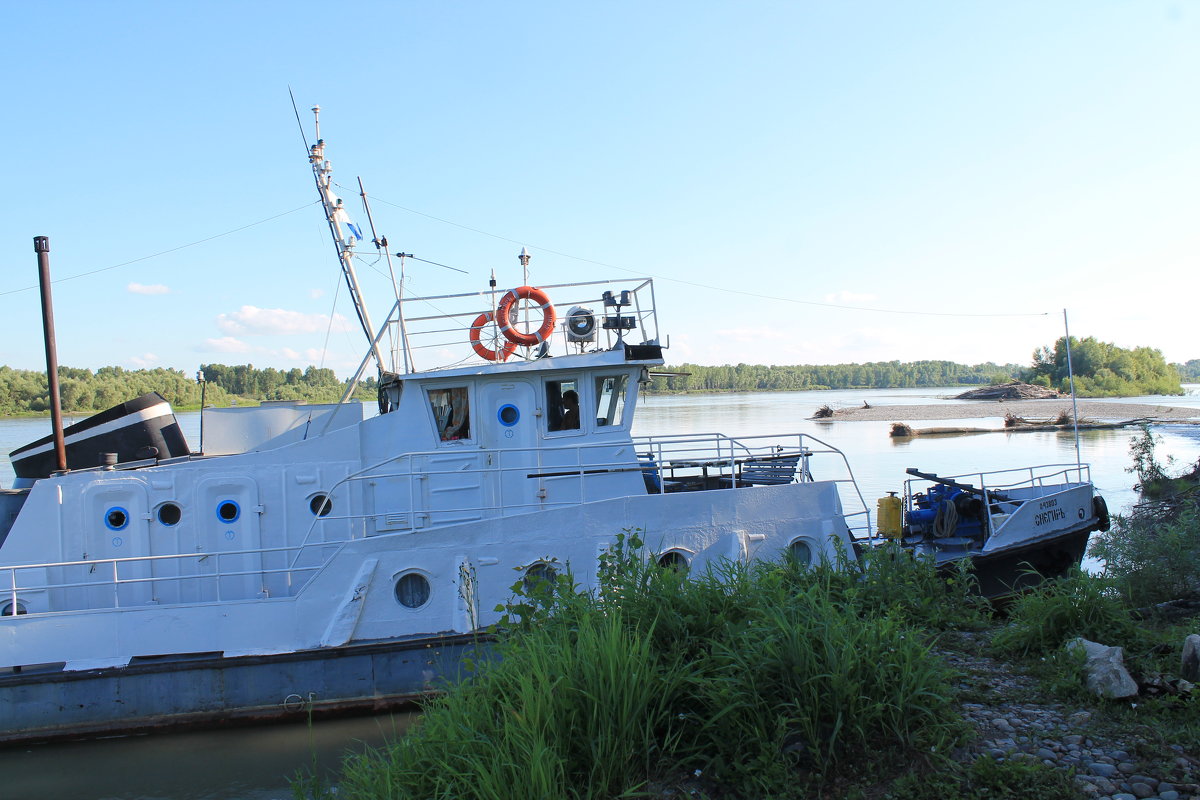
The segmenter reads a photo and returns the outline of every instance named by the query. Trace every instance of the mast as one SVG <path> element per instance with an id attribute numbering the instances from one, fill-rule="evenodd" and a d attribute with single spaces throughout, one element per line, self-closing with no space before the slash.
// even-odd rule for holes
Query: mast
<path id="1" fill-rule="evenodd" d="M 384 371 L 384 363 L 374 333 L 374 329 L 360 289 L 353 263 L 356 243 L 363 238 L 360 230 L 350 219 L 341 199 L 332 191 L 332 169 L 324 154 L 325 144 L 319 133 L 319 106 L 314 106 L 313 110 L 316 127 L 317 142 L 309 148 L 309 158 L 335 247 L 354 307 L 380 371 Z"/>

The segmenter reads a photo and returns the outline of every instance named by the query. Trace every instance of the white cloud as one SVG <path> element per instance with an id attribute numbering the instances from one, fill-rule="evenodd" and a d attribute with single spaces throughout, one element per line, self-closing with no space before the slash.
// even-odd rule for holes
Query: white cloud
<path id="1" fill-rule="evenodd" d="M 243 353 L 248 352 L 252 349 L 248 344 L 231 336 L 228 336 L 217 339 L 205 339 L 205 349 L 218 352 L 231 353 Z"/>
<path id="2" fill-rule="evenodd" d="M 169 287 L 163 284 L 144 285 L 136 282 L 132 282 L 127 285 L 127 291 L 131 293 L 145 295 L 161 295 L 170 293 Z"/>
<path id="3" fill-rule="evenodd" d="M 217 318 L 217 326 L 224 333 L 232 335 L 289 335 L 323 333 L 330 324 L 330 316 L 322 314 L 306 314 L 302 312 L 283 309 L 265 309 L 245 304 L 238 311 L 226 314 L 220 314 Z M 343 315 L 334 314 L 331 329 L 338 332 L 350 330 L 349 322 Z"/>
<path id="4" fill-rule="evenodd" d="M 136 368 L 147 368 L 152 366 L 160 361 L 159 357 L 152 353 L 146 353 L 141 356 L 132 356 L 127 361 Z"/>
<path id="5" fill-rule="evenodd" d="M 309 294 L 310 298 L 314 299 L 318 299 L 322 297 L 326 294 L 325 290 L 317 288 L 313 288 L 315 289 L 310 289 Z"/>

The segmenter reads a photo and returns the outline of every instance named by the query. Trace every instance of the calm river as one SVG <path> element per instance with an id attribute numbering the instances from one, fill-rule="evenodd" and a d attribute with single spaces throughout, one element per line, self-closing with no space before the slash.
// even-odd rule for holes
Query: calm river
<path id="1" fill-rule="evenodd" d="M 280 725 L 234 730 L 146 736 L 0 750 L 0 796 L 8 800 L 169 799 L 174 800 L 264 800 L 291 797 L 287 778 L 315 762 L 331 769 L 346 750 L 379 744 L 401 733 L 411 721 L 410 714 L 324 722 L 314 725 Z M 968 402 L 941 399 L 961 389 L 899 389 L 651 397 L 639 408 L 635 433 L 686 434 L 721 432 L 732 436 L 802 431 L 821 439 L 846 453 L 867 502 L 901 488 L 907 466 L 946 475 L 977 471 L 1076 461 L 1072 435 L 1051 433 L 992 434 L 897 441 L 888 437 L 889 422 L 816 422 L 808 419 L 821 404 L 836 407 Z M 1080 444 L 1083 461 L 1092 464 L 1092 478 L 1114 512 L 1126 511 L 1135 500 L 1128 447 L 1137 430 L 1083 431 Z M 1155 426 L 1160 439 L 1159 458 L 1174 457 L 1179 467 L 1200 459 L 1200 425 Z M 42 419 L 0 420 L 0 454 L 49 433 L 49 421 Z M 1200 385 L 1189 385 L 1187 396 L 1138 398 L 1134 401 L 1200 409 Z M 179 413 L 179 421 L 193 447 L 198 442 L 199 413 Z M 937 426 L 1001 427 L 1002 418 L 938 421 Z M 6 457 L 0 465 L 0 485 L 11 485 L 12 473 Z"/>

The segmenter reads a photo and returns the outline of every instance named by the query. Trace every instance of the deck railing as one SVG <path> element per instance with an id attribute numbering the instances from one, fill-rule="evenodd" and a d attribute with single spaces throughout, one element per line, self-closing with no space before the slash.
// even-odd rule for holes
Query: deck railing
<path id="1" fill-rule="evenodd" d="M 0 594 L 16 609 L 21 596 L 48 590 L 85 592 L 71 608 L 100 608 L 167 603 L 295 596 L 345 542 L 383 533 L 420 534 L 455 523 L 524 514 L 631 495 L 632 491 L 666 495 L 671 481 L 689 478 L 710 491 L 744 487 L 740 472 L 747 463 L 796 457 L 796 481 L 830 481 L 838 485 L 848 526 L 855 537 L 871 536 L 870 514 L 843 452 L 807 434 L 735 437 L 715 434 L 634 437 L 626 442 L 470 451 L 449 454 L 444 450 L 400 454 L 344 477 L 327 491 L 337 510 L 357 506 L 360 511 L 314 516 L 300 541 L 290 546 L 0 566 Z M 458 482 L 445 494 L 455 496 L 465 486 L 480 502 L 441 505 L 427 500 L 425 486 L 452 481 Z M 365 486 L 392 481 L 388 508 L 370 507 Z M 552 492 L 530 492 L 530 479 L 554 488 Z M 389 530 L 379 530 L 386 517 L 395 523 Z M 825 468 L 811 469 L 810 459 L 823 461 Z"/>

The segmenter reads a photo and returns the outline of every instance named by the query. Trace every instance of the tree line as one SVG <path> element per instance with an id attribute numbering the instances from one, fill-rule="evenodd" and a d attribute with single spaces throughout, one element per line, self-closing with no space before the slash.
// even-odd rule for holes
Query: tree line
<path id="1" fill-rule="evenodd" d="M 103 410 L 146 393 L 157 391 L 177 409 L 199 408 L 202 396 L 208 405 L 227 406 L 237 402 L 252 402 L 266 400 L 304 400 L 315 403 L 338 402 L 346 387 L 346 382 L 338 379 L 332 370 L 314 367 L 283 371 L 272 368 L 257 369 L 250 365 L 206 364 L 201 367 L 206 383 L 202 386 L 195 376 L 176 369 L 162 368 L 128 370 L 120 367 L 105 367 L 95 370 L 62 366 L 58 368 L 61 402 L 64 413 L 88 413 Z M 44 372 L 0 366 L 0 415 L 8 416 L 49 412 L 47 379 Z M 373 400 L 376 394 L 376 382 L 374 378 L 361 382 L 354 395 L 356 399 Z"/>
<path id="2" fill-rule="evenodd" d="M 1070 365 L 1074 374 L 1077 395 L 1091 397 L 1183 394 L 1181 383 L 1184 374 L 1174 365 L 1168 364 L 1158 349 L 1147 347 L 1127 349 L 1089 337 L 1082 340 L 1070 337 Z M 1052 347 L 1041 347 L 1033 353 L 1033 365 L 1021 374 L 1024 380 L 1066 392 L 1070 390 L 1066 337 L 1060 337 Z M 1200 360 L 1188 362 L 1200 366 Z"/>
<path id="3" fill-rule="evenodd" d="M 1019 379 L 1069 392 L 1065 337 L 1034 352 L 1031 366 L 988 363 L 969 365 L 937 360 L 872 362 L 861 364 L 770 366 L 748 364 L 705 366 L 687 363 L 665 367 L 662 372 L 681 374 L 652 376 L 648 390 L 659 393 L 892 388 L 987 385 Z M 1147 347 L 1127 349 L 1091 338 L 1071 339 L 1071 355 L 1077 390 L 1081 396 L 1133 396 L 1149 394 L 1182 394 L 1181 382 L 1200 382 L 1200 358 L 1181 364 L 1168 364 L 1159 350 Z M 194 375 L 167 368 L 129 370 L 110 366 L 94 370 L 60 366 L 58 370 L 63 410 L 67 413 L 97 412 L 151 391 L 158 391 L 177 409 L 199 408 L 203 388 Z M 208 405 L 226 406 L 238 401 L 302 400 L 314 403 L 337 402 L 347 386 L 331 369 L 312 366 L 287 370 L 240 365 L 206 364 L 199 367 L 205 378 L 204 399 Z M 0 366 L 0 415 L 46 413 L 49 407 L 45 373 Z M 375 399 L 378 385 L 372 377 L 360 383 L 353 397 L 367 401 Z"/>
<path id="4" fill-rule="evenodd" d="M 717 366 L 704 366 L 688 363 L 666 367 L 661 371 L 684 373 L 672 376 L 657 375 L 652 377 L 649 391 L 664 393 L 889 388 L 966 385 L 986 385 L 1008 381 L 1022 369 L 1018 364 L 999 365 L 992 363 L 965 365 L 947 361 L 925 361 L 909 362 L 891 361 L 859 364 L 770 366 L 745 364 Z"/>
<path id="5" fill-rule="evenodd" d="M 1175 363 L 1173 365 L 1179 373 L 1182 381 L 1188 383 L 1193 383 L 1200 382 L 1200 359 L 1192 359 L 1184 363 Z"/>

